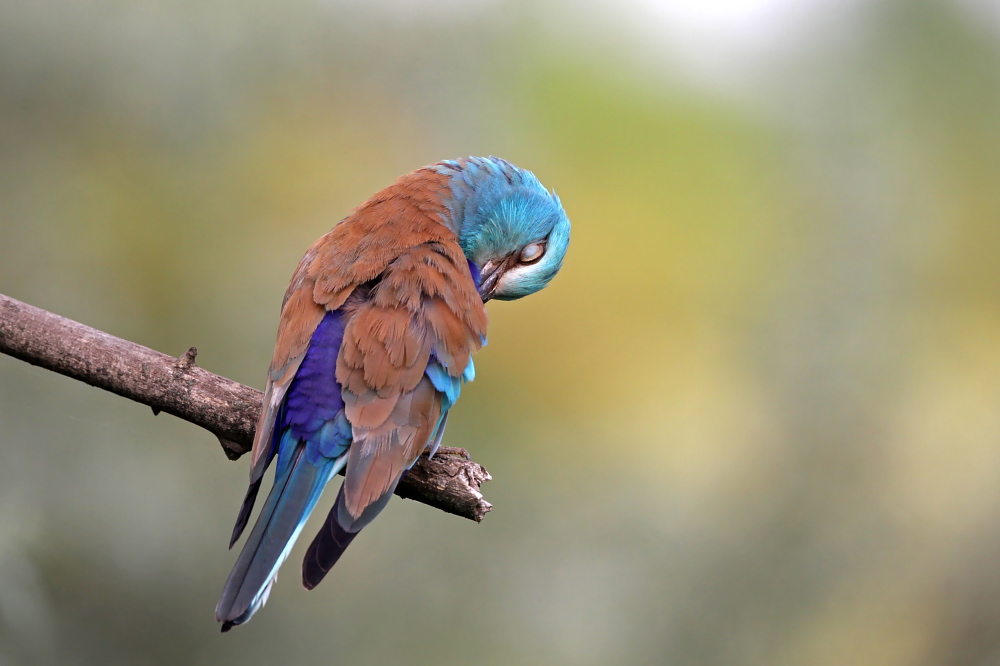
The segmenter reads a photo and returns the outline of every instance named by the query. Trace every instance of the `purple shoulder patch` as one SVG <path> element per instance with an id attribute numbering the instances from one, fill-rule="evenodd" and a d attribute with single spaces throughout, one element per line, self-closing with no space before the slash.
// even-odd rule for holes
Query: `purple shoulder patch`
<path id="1" fill-rule="evenodd" d="M 470 273 L 474 283 L 477 290 L 479 290 L 481 283 L 481 269 L 471 260 L 467 260 Z"/>
<path id="2" fill-rule="evenodd" d="M 344 333 L 344 323 L 340 311 L 327 312 L 313 334 L 306 355 L 289 388 L 276 433 L 290 427 L 293 435 L 300 440 L 310 440 L 326 422 L 332 420 L 344 407 L 340 386 L 336 379 L 336 365 Z"/>

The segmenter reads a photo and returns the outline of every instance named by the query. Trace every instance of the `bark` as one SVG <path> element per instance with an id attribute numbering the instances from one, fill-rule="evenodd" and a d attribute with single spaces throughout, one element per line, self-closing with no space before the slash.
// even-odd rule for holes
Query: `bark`
<path id="1" fill-rule="evenodd" d="M 217 436 L 227 457 L 234 461 L 250 449 L 262 403 L 262 392 L 199 368 L 195 363 L 197 351 L 193 346 L 177 359 L 0 294 L 0 352 L 150 406 L 155 414 L 165 412 L 205 428 Z M 479 486 L 492 478 L 482 466 L 472 461 L 464 450 L 442 447 L 433 460 L 423 456 L 397 487 L 396 494 L 475 521 L 479 523 L 493 506 L 482 497 Z"/>

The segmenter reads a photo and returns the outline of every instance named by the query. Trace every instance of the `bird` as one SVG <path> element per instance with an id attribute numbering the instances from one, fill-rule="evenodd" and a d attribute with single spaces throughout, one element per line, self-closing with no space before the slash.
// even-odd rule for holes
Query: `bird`
<path id="1" fill-rule="evenodd" d="M 398 483 L 426 450 L 432 457 L 442 441 L 450 409 L 458 400 L 463 383 L 475 379 L 472 355 L 486 344 L 487 300 L 516 300 L 543 289 L 561 269 L 570 239 L 570 222 L 559 198 L 530 172 L 492 155 L 445 160 L 416 169 L 370 197 L 311 246 L 298 264 L 284 297 L 260 415 L 251 452 L 250 482 L 229 543 L 231 549 L 246 529 L 267 467 L 275 463 L 274 482 L 221 594 L 215 613 L 223 632 L 248 621 L 267 600 L 280 568 L 329 482 L 343 469 L 345 476 L 324 524 L 307 549 L 302 566 L 302 585 L 310 590 L 320 583 L 358 533 L 385 507 Z"/>

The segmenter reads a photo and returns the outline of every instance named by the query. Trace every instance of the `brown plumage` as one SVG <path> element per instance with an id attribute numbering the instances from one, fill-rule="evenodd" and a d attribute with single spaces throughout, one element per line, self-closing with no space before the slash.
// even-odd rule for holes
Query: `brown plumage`
<path id="1" fill-rule="evenodd" d="M 343 308 L 347 320 L 336 372 L 355 439 L 347 462 L 346 507 L 355 519 L 381 494 L 394 487 L 400 475 L 421 453 L 440 414 L 440 397 L 423 375 L 432 350 L 452 376 L 459 377 L 486 334 L 487 314 L 454 233 L 443 223 L 447 211 L 441 202 L 447 178 L 426 168 L 407 175 L 373 196 L 311 247 L 299 264 L 284 299 L 264 404 L 279 403 L 307 350 L 311 336 L 327 311 Z M 274 409 L 264 409 L 255 439 L 251 461 L 254 469 L 266 466 L 274 424 Z"/>
<path id="2" fill-rule="evenodd" d="M 450 408 L 458 398 L 462 382 L 472 377 L 471 355 L 484 343 L 487 323 L 484 300 L 513 300 L 542 289 L 560 267 L 569 239 L 569 222 L 557 199 L 533 175 L 497 158 L 467 158 L 441 162 L 408 174 L 369 199 L 309 248 L 297 267 L 284 298 L 262 411 L 253 446 L 250 484 L 232 535 L 234 543 L 246 526 L 266 468 L 277 457 L 273 487 L 225 585 L 215 613 L 225 631 L 248 620 L 265 601 L 279 569 L 328 482 L 343 468 L 346 477 L 323 527 L 311 543 L 303 563 L 303 584 L 310 589 L 320 582 L 358 532 L 384 508 L 398 482 L 426 448 L 439 445 Z"/>

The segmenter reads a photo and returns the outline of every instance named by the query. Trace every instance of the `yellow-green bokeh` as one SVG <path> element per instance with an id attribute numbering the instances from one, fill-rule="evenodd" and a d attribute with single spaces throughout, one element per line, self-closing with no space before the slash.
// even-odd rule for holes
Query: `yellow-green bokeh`
<path id="1" fill-rule="evenodd" d="M 175 355 L 196 344 L 201 366 L 259 388 L 270 353 L 281 295 L 304 248 L 371 193 L 419 165 L 465 154 L 497 154 L 531 170 L 559 194 L 575 226 L 566 266 L 550 288 L 521 302 L 490 304 L 490 340 L 450 422 L 446 443 L 469 448 L 495 477 L 484 489 L 497 508 L 478 526 L 400 499 L 359 538 L 323 586 L 308 594 L 297 584 L 297 548 L 263 611 L 247 626 L 220 637 L 211 612 L 235 555 L 224 548 L 245 483 L 245 463 L 227 463 L 209 433 L 4 356 L 0 363 L 0 663 L 689 664 L 982 664 L 1000 661 L 1000 123 L 1000 31 L 962 1 L 898 0 L 859 3 L 835 26 L 820 26 L 733 88 L 700 84 L 614 28 L 584 19 L 597 5 L 503 2 L 457 3 L 433 12 L 416 3 L 74 3 L 0 4 L 0 292 Z"/>

